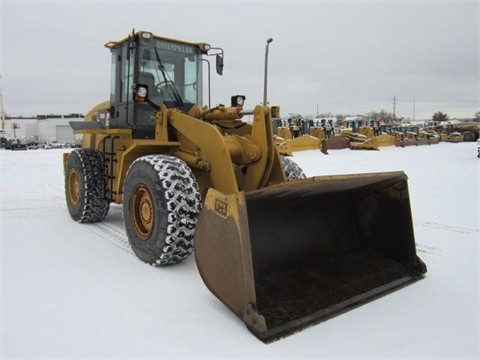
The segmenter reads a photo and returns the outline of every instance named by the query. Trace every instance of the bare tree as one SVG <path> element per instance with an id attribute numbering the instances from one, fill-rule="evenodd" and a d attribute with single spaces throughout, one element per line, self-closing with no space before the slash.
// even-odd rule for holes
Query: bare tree
<path id="1" fill-rule="evenodd" d="M 394 118 L 393 113 L 388 112 L 383 109 L 378 112 L 376 111 L 372 111 L 366 114 L 366 118 L 371 121 L 375 121 L 382 122 L 386 124 L 389 124 L 393 122 Z"/>
<path id="2" fill-rule="evenodd" d="M 433 113 L 432 120 L 434 121 L 438 121 L 440 122 L 448 120 L 448 116 L 447 114 L 443 114 L 441 111 L 439 111 L 434 114 Z"/>

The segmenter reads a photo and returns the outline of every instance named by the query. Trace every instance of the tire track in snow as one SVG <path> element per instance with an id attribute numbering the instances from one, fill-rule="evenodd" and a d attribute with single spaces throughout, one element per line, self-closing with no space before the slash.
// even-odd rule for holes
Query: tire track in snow
<path id="1" fill-rule="evenodd" d="M 87 227 L 101 237 L 123 250 L 132 255 L 134 255 L 133 249 L 132 250 L 125 231 L 123 228 L 119 228 L 105 221 L 97 223 L 86 224 Z"/>
<path id="2" fill-rule="evenodd" d="M 13 207 L 4 206 L 0 210 L 0 218 L 3 219 L 28 218 L 36 218 L 57 217 L 65 215 L 65 208 L 60 206 L 48 207 L 39 206 L 38 204 L 19 204 Z"/>
<path id="3" fill-rule="evenodd" d="M 471 234 L 478 233 L 480 230 L 478 229 L 453 225 L 442 224 L 434 222 L 428 221 L 416 220 L 418 221 L 414 221 L 414 225 L 424 227 L 438 229 L 453 232 L 467 234 Z"/>
<path id="4" fill-rule="evenodd" d="M 64 217 L 73 222 L 69 216 L 65 205 L 61 204 L 57 204 L 57 206 L 45 206 L 45 201 L 41 200 L 42 201 L 33 201 L 29 203 L 18 204 L 11 206 L 3 206 L 0 210 L 0 219 L 5 220 L 11 219 L 32 218 L 43 218 Z M 103 222 L 90 224 L 82 224 L 86 227 L 111 243 L 132 255 L 135 255 L 129 243 L 125 230 L 121 227 L 116 226 L 104 220 Z M 119 209 L 114 208 L 112 212 L 119 212 Z"/>
<path id="5" fill-rule="evenodd" d="M 416 243 L 416 248 L 417 252 L 421 253 L 425 253 L 433 255 L 441 255 L 441 253 L 439 249 L 435 247 L 432 246 L 419 243 Z"/>

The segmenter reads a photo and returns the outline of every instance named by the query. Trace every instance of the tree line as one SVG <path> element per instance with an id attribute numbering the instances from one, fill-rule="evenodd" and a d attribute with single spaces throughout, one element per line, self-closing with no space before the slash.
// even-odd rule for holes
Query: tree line
<path id="1" fill-rule="evenodd" d="M 383 109 L 379 111 L 371 111 L 363 115 L 335 115 L 330 112 L 322 113 L 315 116 L 313 115 L 306 116 L 307 119 L 320 118 L 336 118 L 339 123 L 346 118 L 352 116 L 357 116 L 362 118 L 368 121 L 376 121 L 385 124 L 390 124 L 402 122 L 405 120 L 408 121 L 402 117 L 397 117 L 392 113 Z M 449 115 L 440 111 L 436 111 L 432 116 L 432 120 L 440 122 L 449 120 Z M 472 119 L 474 121 L 480 122 L 480 111 L 477 111 Z"/>

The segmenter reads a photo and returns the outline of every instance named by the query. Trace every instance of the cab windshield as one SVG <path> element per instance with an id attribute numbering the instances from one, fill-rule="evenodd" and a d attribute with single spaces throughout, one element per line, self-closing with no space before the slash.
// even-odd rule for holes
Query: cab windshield
<path id="1" fill-rule="evenodd" d="M 182 103 L 202 104 L 201 83 L 201 59 L 199 50 L 195 46 L 179 43 L 154 38 L 150 40 L 140 40 L 140 46 L 138 60 L 138 77 L 137 82 L 147 85 L 150 100 L 159 105 L 166 102 L 179 102 L 179 96 Z"/>

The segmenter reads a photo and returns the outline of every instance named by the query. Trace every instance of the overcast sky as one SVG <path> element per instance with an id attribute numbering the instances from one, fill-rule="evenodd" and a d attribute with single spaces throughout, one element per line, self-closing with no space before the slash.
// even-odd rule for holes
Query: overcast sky
<path id="1" fill-rule="evenodd" d="M 212 105 L 220 103 L 229 104 L 231 94 L 244 94 L 247 98 L 246 107 L 252 107 L 263 101 L 264 60 L 266 39 L 274 38 L 269 47 L 268 98 L 270 104 L 280 105 L 282 116 L 289 113 L 312 114 L 330 112 L 337 114 L 357 114 L 383 110 L 393 112 L 395 96 L 395 115 L 419 119 L 429 119 L 437 110 L 447 113 L 450 118 L 472 117 L 480 108 L 479 45 L 479 1 L 245 1 L 42 1 L 0 0 L 1 33 L 0 64 L 1 85 L 5 113 L 11 116 L 23 115 L 85 113 L 96 104 L 108 98 L 110 79 L 110 52 L 102 46 L 109 40 L 119 40 L 135 30 L 148 30 L 160 35 L 192 41 L 205 42 L 225 50 L 224 76 L 212 76 Z"/>

